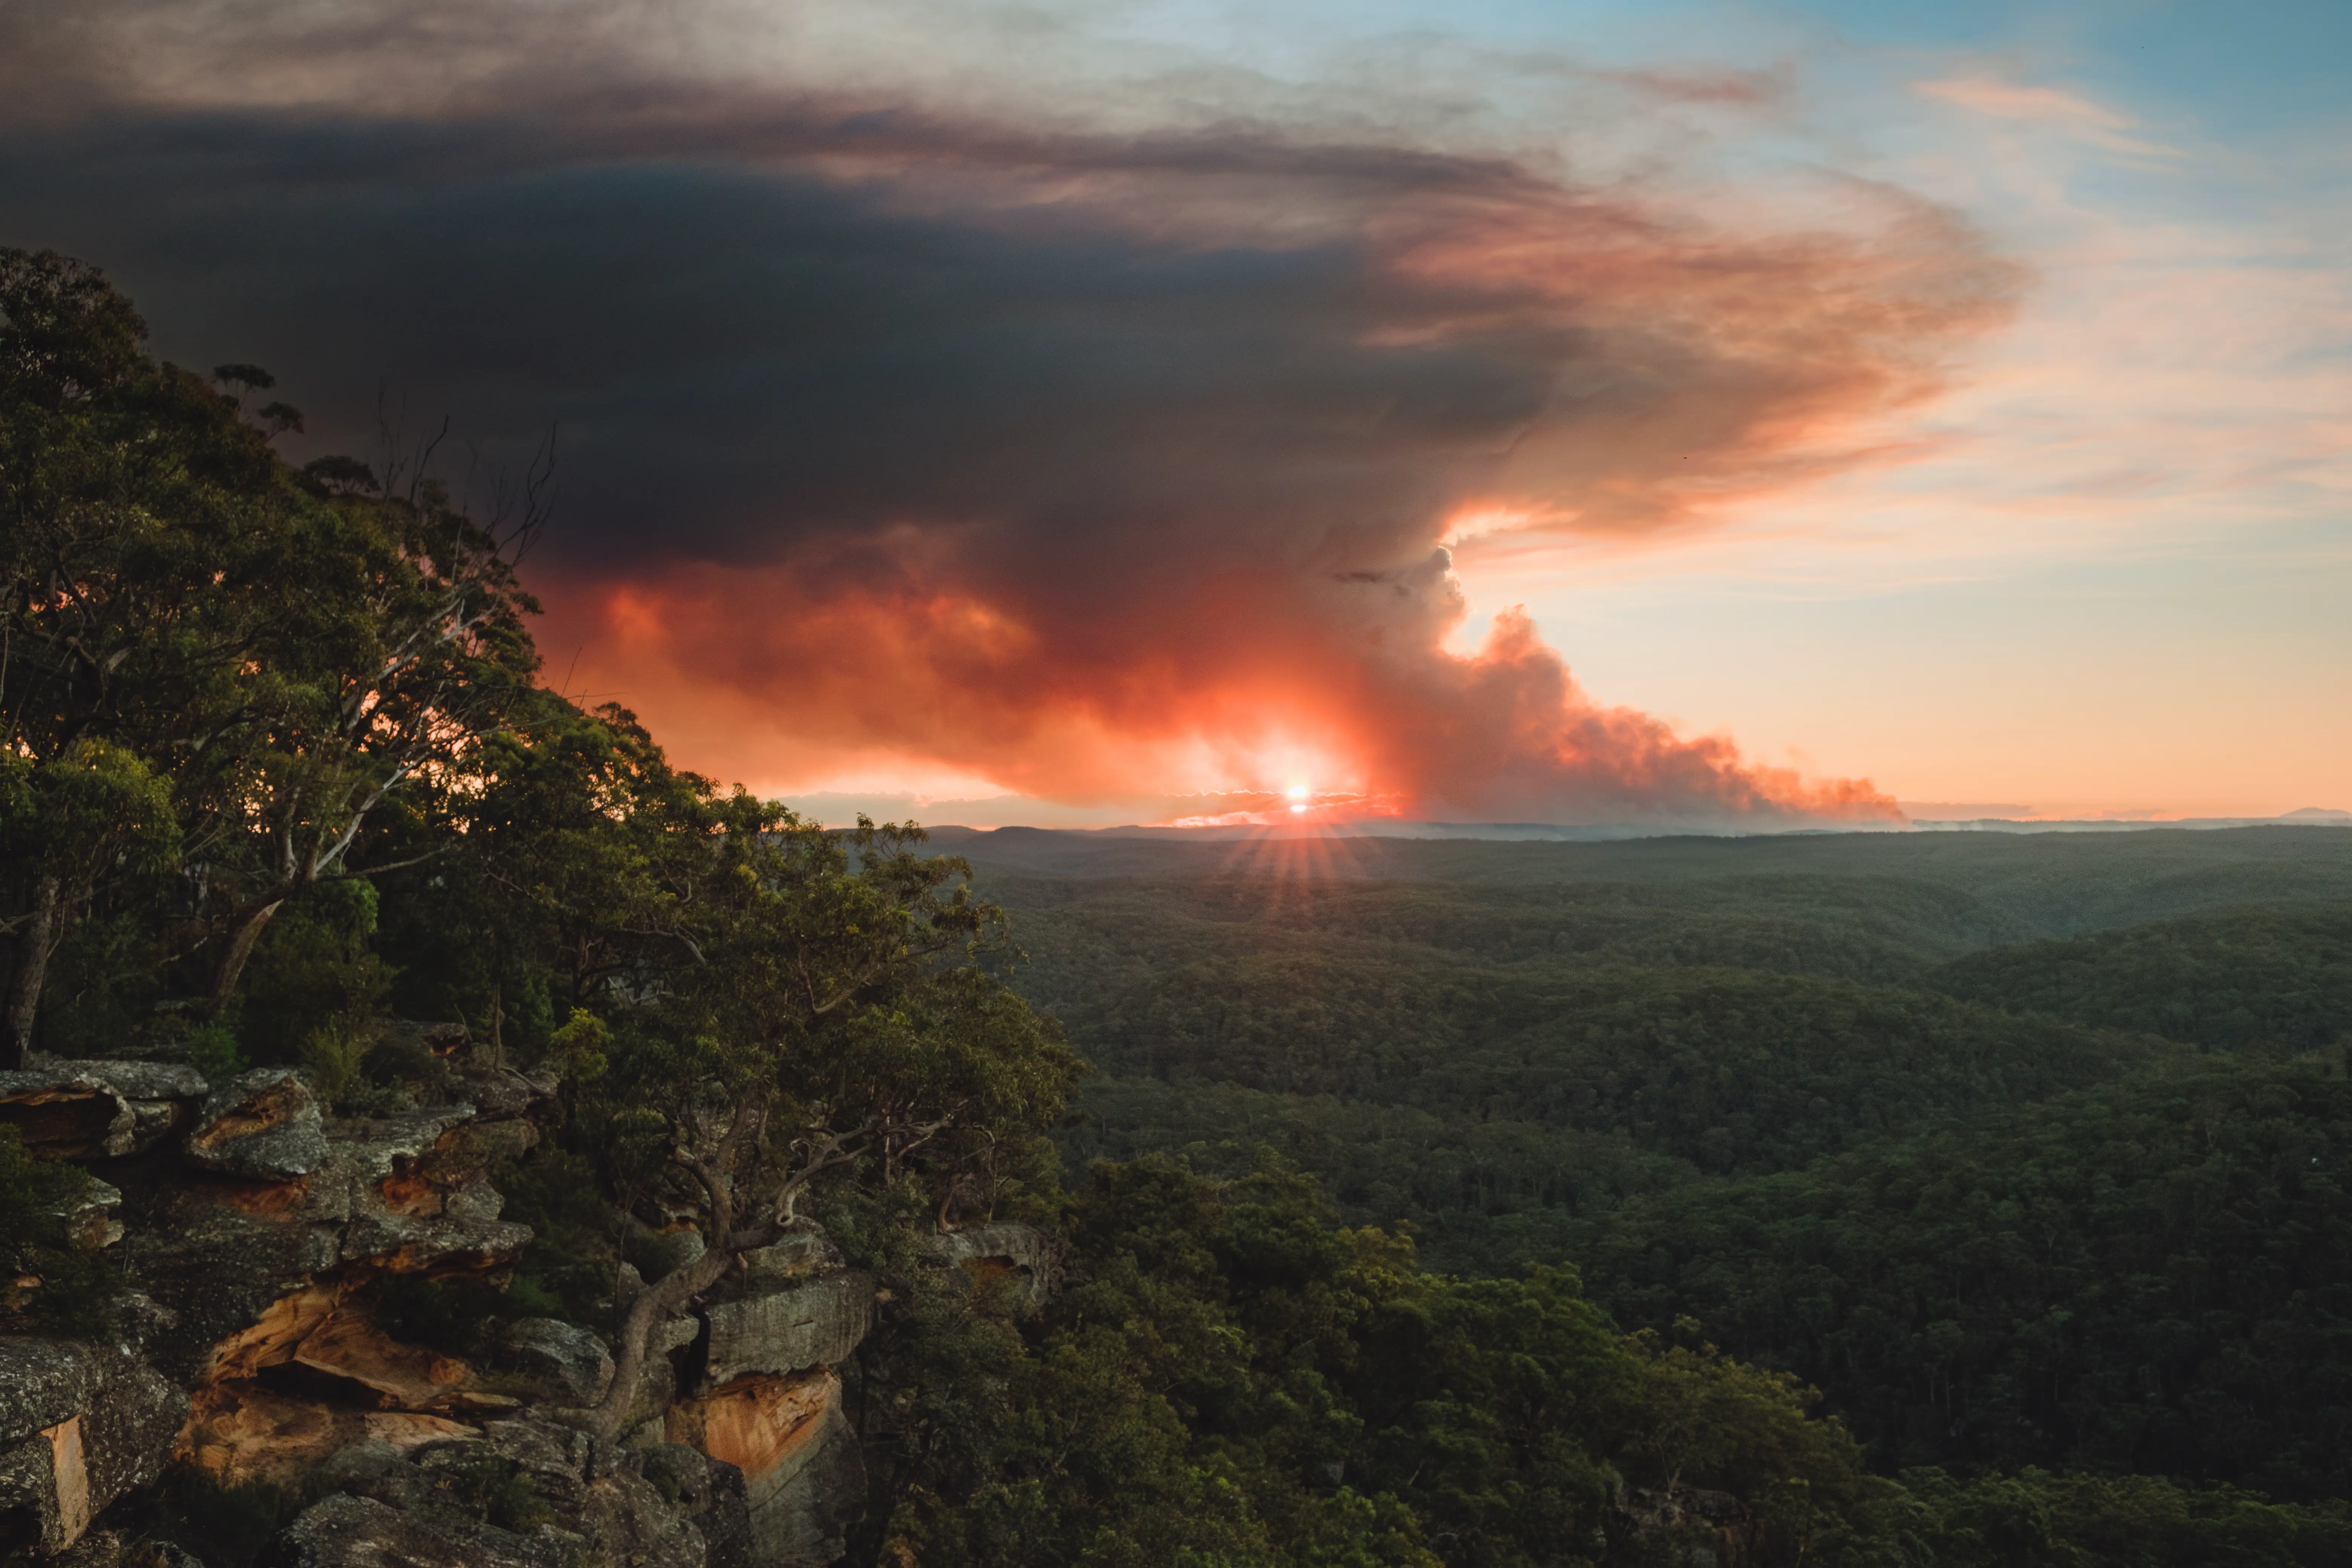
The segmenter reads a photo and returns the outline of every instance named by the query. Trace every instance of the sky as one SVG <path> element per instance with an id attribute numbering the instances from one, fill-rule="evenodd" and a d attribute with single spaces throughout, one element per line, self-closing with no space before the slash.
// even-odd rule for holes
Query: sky
<path id="1" fill-rule="evenodd" d="M 1297 0 L 1291 5 L 582 0 L 36 0 L 0 10 L 0 244 L 55 248 L 105 266 L 181 363 L 262 363 L 310 418 L 289 455 L 382 454 L 448 423 L 436 462 L 485 497 L 554 433 L 559 512 L 528 563 L 550 684 L 639 712 L 681 763 L 839 818 L 857 810 L 988 826 L 1406 818 L 1764 829 L 1970 816 L 2261 816 L 2352 800 L 2352 11 L 2340 4 L 1621 4 L 1585 0 Z"/>

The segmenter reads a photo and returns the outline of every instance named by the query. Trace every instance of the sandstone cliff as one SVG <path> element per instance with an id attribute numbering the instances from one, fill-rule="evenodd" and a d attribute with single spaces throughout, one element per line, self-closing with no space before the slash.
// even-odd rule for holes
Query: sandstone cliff
<path id="1" fill-rule="evenodd" d="M 111 1248 L 129 1287 L 114 1308 L 111 1343 L 0 1336 L 0 1557 L 95 1567 L 193 1563 L 158 1486 L 274 1487 L 300 1506 L 258 1559 L 286 1568 L 359 1568 L 359 1564 L 658 1564 L 665 1568 L 772 1568 L 833 1563 L 866 1506 L 866 1477 L 846 1392 L 876 1310 L 876 1287 L 814 1228 L 744 1258 L 709 1300 L 663 1326 L 617 1441 L 596 1440 L 576 1420 L 614 1375 L 605 1342 L 589 1328 L 548 1318 L 510 1321 L 472 1361 L 399 1338 L 380 1309 L 394 1281 L 422 1279 L 501 1287 L 531 1233 L 505 1218 L 488 1173 L 537 1142 L 554 1081 L 465 1061 L 460 1044 L 443 1041 L 453 1060 L 449 1102 L 371 1119 L 335 1119 L 298 1071 L 265 1068 L 215 1087 L 175 1062 L 55 1061 L 0 1077 L 0 1112 L 43 1157 L 81 1162 L 101 1178 L 79 1213 L 58 1218 L 78 1247 Z M 1033 1292 L 1051 1287 L 1041 1239 L 1018 1226 L 939 1238 L 938 1262 L 1018 1276 Z"/>

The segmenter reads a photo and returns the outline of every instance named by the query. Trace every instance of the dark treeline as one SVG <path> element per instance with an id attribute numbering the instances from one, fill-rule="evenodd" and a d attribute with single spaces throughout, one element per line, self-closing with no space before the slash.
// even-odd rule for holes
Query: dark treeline
<path id="1" fill-rule="evenodd" d="M 302 419 L 249 364 L 199 374 L 152 360 L 131 305 L 79 263 L 0 251 L 0 890 L 8 1058 L 139 1055 L 188 1061 L 216 1083 L 254 1067 L 299 1066 L 338 1115 L 385 1115 L 432 1098 L 446 1068 L 384 1016 L 462 1025 L 494 1058 L 562 1080 L 551 1134 L 494 1173 L 535 1241 L 500 1292 L 415 1278 L 381 1284 L 380 1321 L 460 1355 L 504 1315 L 560 1315 L 607 1337 L 629 1389 L 652 1322 L 701 1298 L 741 1253 L 814 1224 L 883 1288 L 855 1381 L 870 1492 L 851 1560 L 925 1564 L 2049 1564 L 2352 1563 L 2340 1386 L 2342 1100 L 2326 1002 L 2221 1001 L 2218 977 L 2149 1012 L 2148 953 L 2128 942 L 2044 960 L 2015 943 L 2268 897 L 2352 892 L 2352 855 L 2330 834 L 2103 840 L 1370 846 L 1280 867 L 1199 843 L 951 835 L 982 866 L 932 854 L 913 827 L 828 828 L 678 768 L 627 711 L 583 708 L 540 686 L 518 556 L 538 521 L 539 476 L 468 499 L 436 482 L 429 442 L 293 466 L 274 444 Z M 43 1235 L 87 1178 L 0 1130 L 5 1328 L 105 1337 L 117 1280 L 105 1256 Z M 918 1255 L 944 1225 L 994 1216 L 1055 1237 L 1065 1286 L 1042 1308 Z M 162 1525 L 218 1565 L 240 1562 L 301 1496 L 212 1497 L 181 1476 Z M 2331 984 L 2339 924 L 2295 914 L 2212 968 Z M 1997 945 L 2032 959 L 2013 978 L 1969 956 Z M 624 1414 L 611 1397 L 573 1417 L 609 1435 Z"/>

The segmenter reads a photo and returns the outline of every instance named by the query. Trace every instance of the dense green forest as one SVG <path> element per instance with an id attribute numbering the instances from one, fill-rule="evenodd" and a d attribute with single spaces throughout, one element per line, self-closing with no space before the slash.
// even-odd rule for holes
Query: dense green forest
<path id="1" fill-rule="evenodd" d="M 2352 904 L 2247 907 L 2080 937 L 2016 945 L 1956 961 L 1929 976 L 1926 983 L 1948 994 L 2015 1011 L 2034 1011 L 2089 1025 L 2147 1031 L 2217 1051 L 2265 1047 L 2300 1054 L 2332 1050 L 2352 1032 Z"/>
<path id="2" fill-rule="evenodd" d="M 1862 1438 L 1892 1462 L 2063 1466 L 2225 1479 L 2301 1499 L 2352 1496 L 2352 1082 L 2300 1063 L 2202 1064 L 2079 1091 L 1971 1125 L 1922 1133 L 1753 1181 L 1697 1183 L 1643 1196 L 1601 1218 L 1575 1247 L 1600 1299 L 1634 1322 L 1692 1314 L 1729 1342 L 1818 1381 Z"/>
<path id="3" fill-rule="evenodd" d="M 603 1336 L 621 1371 L 572 1418 L 600 1443 L 619 1434 L 656 1324 L 725 1289 L 744 1257 L 815 1231 L 879 1287 L 853 1379 L 866 1488 L 849 1560 L 898 1564 L 2352 1564 L 2352 1266 L 2345 1194 L 2352 1098 L 2342 1071 L 2352 833 L 2319 828 L 2032 837 L 1888 834 L 1581 844 L 949 832 L 820 823 L 679 768 L 628 711 L 583 708 L 541 685 L 519 552 L 540 529 L 540 473 L 469 498 L 436 480 L 428 441 L 294 465 L 278 449 L 303 419 L 250 364 L 196 374 L 153 360 L 131 304 L 81 263 L 0 251 L 0 936 L 6 938 L 5 1069 L 99 1056 L 189 1066 L 212 1083 L 289 1066 L 339 1120 L 396 1118 L 446 1092 L 449 1066 L 387 1016 L 455 1029 L 551 1098 L 547 1136 L 509 1149 L 492 1174 L 530 1248 L 491 1282 L 407 1275 L 368 1283 L 375 1320 L 456 1356 L 515 1316 L 562 1318 Z M 0 1125 L 1 1329 L 102 1342 L 131 1332 L 120 1268 L 49 1224 L 91 1193 L 89 1174 Z M 172 1477 L 150 1525 L 217 1567 L 247 1561 L 306 1494 L 218 1489 L 193 1469 Z M 1061 1284 L 1043 1300 L 922 1259 L 929 1244 L 967 1221 L 1021 1221 L 1049 1238 Z M 99 1176 L 158 1184 L 160 1167 L 96 1159 Z"/>
<path id="4" fill-rule="evenodd" d="M 1817 1388 L 1879 1474 L 2048 1487 L 2226 1487 L 2315 1504 L 2352 1496 L 2346 1189 L 2352 835 L 2315 829 L 1999 838 L 1970 835 L 1593 844 L 1350 841 L 1207 845 L 1105 835 L 961 839 L 1034 957 L 1014 983 L 1063 1018 L 1099 1073 L 1080 1088 L 1081 1120 L 1060 1135 L 1071 1157 L 1176 1157 L 1230 1178 L 1268 1159 L 1316 1174 L 1349 1224 L 1410 1226 L 1424 1258 L 1469 1279 L 1570 1263 L 1619 1323 L 1664 1336 L 1696 1335 Z"/>

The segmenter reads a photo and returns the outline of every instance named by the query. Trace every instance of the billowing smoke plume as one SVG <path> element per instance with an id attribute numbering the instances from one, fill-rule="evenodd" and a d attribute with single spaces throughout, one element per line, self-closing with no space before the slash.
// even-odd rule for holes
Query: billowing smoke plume
<path id="1" fill-rule="evenodd" d="M 1585 177 L 1555 143 L 1449 130 L 1399 101 L 1294 93 L 1235 103 L 1191 80 L 1094 102 L 979 95 L 799 65 L 713 72 L 614 23 L 600 53 L 566 33 L 564 69 L 527 69 L 552 23 L 522 7 L 437 90 L 425 66 L 360 72 L 367 17 L 278 38 L 243 74 L 127 11 L 120 46 L 146 67 L 82 89 L 58 38 L 19 40 L 56 64 L 0 157 L 10 236 L 112 261 L 159 321 L 202 321 L 200 352 L 264 359 L 318 400 L 387 382 L 497 447 L 552 418 L 563 428 L 566 529 L 536 569 L 551 604 L 551 672 L 576 691 L 620 693 L 698 767 L 782 784 L 838 773 L 846 758 L 946 766 L 1012 791 L 1067 801 L 1279 791 L 1297 780 L 1379 813 L 1510 820 L 1780 820 L 1892 814 L 1866 784 L 1811 785 L 1589 697 L 1523 616 L 1505 615 L 1475 654 L 1445 649 L 1465 612 L 1441 540 L 1474 509 L 1590 536 L 1700 527 L 1712 509 L 1855 460 L 1867 422 L 1934 389 L 1948 356 L 2000 313 L 2014 279 L 1950 216 L 1895 193 L 1853 186 L 1835 222 L 1731 221 L 1654 180 Z M 1569 79 L 1628 114 L 1724 84 Z"/>

